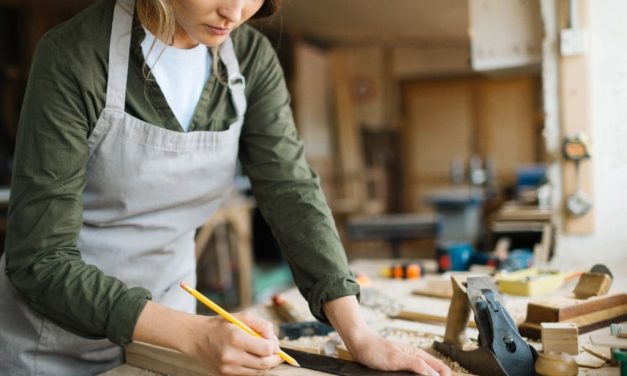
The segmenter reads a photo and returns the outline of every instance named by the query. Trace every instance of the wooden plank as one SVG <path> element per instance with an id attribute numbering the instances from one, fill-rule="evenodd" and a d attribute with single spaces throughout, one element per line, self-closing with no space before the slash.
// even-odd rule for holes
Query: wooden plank
<path id="1" fill-rule="evenodd" d="M 194 359 L 184 354 L 174 350 L 139 342 L 134 342 L 125 347 L 126 364 L 162 374 L 173 376 L 218 376 L 218 374 L 211 372 Z M 282 364 L 264 373 L 267 376 L 318 376 L 327 374 L 307 369 L 293 367 L 285 364 Z"/>
<path id="2" fill-rule="evenodd" d="M 336 144 L 338 152 L 341 182 L 343 190 L 342 196 L 351 202 L 347 211 L 356 211 L 366 198 L 366 188 L 360 178 L 363 170 L 362 150 L 358 124 L 356 120 L 351 88 L 351 72 L 348 65 L 348 50 L 336 49 L 330 53 L 330 59 L 331 73 L 334 85 L 336 118 Z"/>
<path id="3" fill-rule="evenodd" d="M 559 322 L 593 312 L 600 311 L 614 307 L 627 305 L 627 294 L 623 293 L 583 300 L 564 298 L 555 298 L 540 302 L 533 302 L 528 304 L 527 315 L 526 321 L 538 323 L 545 322 Z"/>
<path id="4" fill-rule="evenodd" d="M 539 339 L 541 335 L 540 323 L 545 322 L 568 322 L 577 325 L 580 334 L 594 330 L 614 322 L 619 322 L 627 320 L 627 294 L 618 294 L 605 297 L 591 298 L 584 301 L 577 301 L 573 299 L 555 299 L 542 303 L 537 302 L 528 304 L 527 317 L 523 323 L 518 327 L 522 335 L 530 338 Z"/>
<path id="5" fill-rule="evenodd" d="M 433 322 L 445 324 L 447 323 L 447 315 L 445 314 L 441 315 L 429 313 L 421 312 L 406 310 L 402 310 L 391 318 L 413 321 L 424 322 Z M 471 320 L 467 323 L 469 327 L 476 328 L 475 320 Z"/>

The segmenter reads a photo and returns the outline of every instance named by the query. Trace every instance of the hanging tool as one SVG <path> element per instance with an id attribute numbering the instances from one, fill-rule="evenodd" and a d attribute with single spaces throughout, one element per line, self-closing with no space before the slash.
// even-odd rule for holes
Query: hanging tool
<path id="1" fill-rule="evenodd" d="M 499 294 L 493 281 L 488 276 L 474 277 L 468 277 L 464 286 L 463 277 L 457 277 L 453 276 L 451 280 L 453 284 L 453 297 L 449 310 L 445 334 L 443 342 L 434 342 L 434 349 L 449 357 L 473 373 L 484 375 L 507 376 L 524 376 L 535 375 L 534 366 L 538 353 L 522 339 L 513 320 L 504 308 L 502 298 Z M 465 332 L 471 308 L 479 331 L 479 346 L 473 349 L 468 349 L 470 344 L 467 342 Z"/>
<path id="2" fill-rule="evenodd" d="M 576 185 L 575 192 L 569 195 L 566 202 L 566 208 L 569 214 L 574 217 L 582 217 L 592 208 L 592 201 L 585 192 L 584 193 L 581 187 L 580 164 L 583 160 L 591 159 L 591 150 L 587 136 L 583 133 L 577 133 L 576 135 L 566 138 L 563 145 L 563 151 L 564 157 L 568 160 L 574 161 L 575 165 L 575 173 Z"/>

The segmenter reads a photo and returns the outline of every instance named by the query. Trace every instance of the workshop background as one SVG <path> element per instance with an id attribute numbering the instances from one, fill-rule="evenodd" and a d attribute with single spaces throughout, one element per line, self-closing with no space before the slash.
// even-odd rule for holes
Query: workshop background
<path id="1" fill-rule="evenodd" d="M 625 263 L 627 243 L 627 201 L 624 197 L 627 181 L 627 41 L 627 2 L 618 0 L 346 0 L 287 0 L 281 13 L 255 25 L 267 35 L 279 53 L 292 95 L 296 124 L 305 143 L 308 160 L 319 175 L 350 260 L 373 258 L 434 259 L 443 252 L 472 248 L 473 252 L 487 252 L 504 245 L 507 251 L 545 252 L 563 264 Z M 199 287 L 229 307 L 246 307 L 290 286 L 292 279 L 267 226 L 254 207 L 245 176 L 234 181 L 234 193 L 216 216 L 198 231 Z M 0 237 L 4 237 L 14 143 L 29 67 L 38 39 L 48 30 L 91 4 L 94 0 L 0 0 Z M 564 148 L 575 153 L 567 159 Z"/>

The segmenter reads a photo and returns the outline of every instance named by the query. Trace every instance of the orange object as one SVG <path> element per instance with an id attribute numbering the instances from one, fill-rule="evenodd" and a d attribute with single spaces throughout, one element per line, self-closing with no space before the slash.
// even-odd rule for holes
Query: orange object
<path id="1" fill-rule="evenodd" d="M 417 279 L 421 278 L 422 274 L 422 268 L 420 264 L 409 263 L 407 264 L 395 264 L 389 267 L 386 267 L 382 272 L 383 276 L 390 278 L 399 279 Z"/>
<path id="2" fill-rule="evenodd" d="M 356 282 L 361 286 L 367 286 L 370 284 L 370 280 L 368 276 L 364 274 L 358 274 L 356 277 Z"/>

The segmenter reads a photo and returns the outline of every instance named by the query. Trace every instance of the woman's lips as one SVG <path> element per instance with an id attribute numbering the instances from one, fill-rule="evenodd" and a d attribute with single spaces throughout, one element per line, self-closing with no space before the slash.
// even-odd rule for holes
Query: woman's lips
<path id="1" fill-rule="evenodd" d="M 229 34 L 230 30 L 231 29 L 225 28 L 216 27 L 209 25 L 205 25 L 209 32 L 217 36 L 225 36 Z"/>

